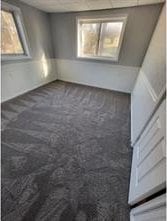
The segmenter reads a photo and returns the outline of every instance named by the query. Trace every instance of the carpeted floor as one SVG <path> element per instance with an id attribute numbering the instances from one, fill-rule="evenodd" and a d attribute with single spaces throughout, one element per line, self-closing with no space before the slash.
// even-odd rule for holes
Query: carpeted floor
<path id="1" fill-rule="evenodd" d="M 130 96 L 126 94 L 90 87 L 56 81 L 12 100 L 2 104 L 2 221 L 129 221 L 128 192 L 131 161 L 130 132 Z"/>

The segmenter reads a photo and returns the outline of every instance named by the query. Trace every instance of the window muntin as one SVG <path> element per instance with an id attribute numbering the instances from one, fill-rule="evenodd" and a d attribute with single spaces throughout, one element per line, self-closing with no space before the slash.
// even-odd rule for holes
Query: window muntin
<path id="1" fill-rule="evenodd" d="M 121 17 L 123 18 L 114 18 L 92 19 L 78 19 L 77 28 L 78 26 L 78 43 L 77 56 L 82 58 L 101 59 L 112 60 L 117 61 L 118 59 L 124 32 L 125 28 L 126 21 L 126 17 Z"/>
<path id="2" fill-rule="evenodd" d="M 30 48 L 28 42 L 28 40 L 24 26 L 21 12 L 19 8 L 13 5 L 9 4 L 5 2 L 2 2 L 1 5 L 1 56 L 2 60 L 25 59 L 30 58 Z"/>
<path id="3" fill-rule="evenodd" d="M 12 12 L 2 10 L 1 13 L 1 26 L 2 29 L 1 34 L 1 52 L 2 56 L 4 54 L 24 54 L 24 50 L 22 45 L 21 42 L 18 31 L 17 32 L 16 24 L 14 20 L 14 16 L 13 16 Z"/>

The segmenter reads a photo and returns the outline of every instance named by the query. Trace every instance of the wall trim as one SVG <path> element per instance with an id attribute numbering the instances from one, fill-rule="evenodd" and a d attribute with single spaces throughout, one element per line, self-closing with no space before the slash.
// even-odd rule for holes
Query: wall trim
<path id="1" fill-rule="evenodd" d="M 143 73 L 141 69 L 141 76 L 145 85 L 149 92 L 154 102 L 158 102 L 161 98 L 165 92 L 166 90 L 166 86 L 162 87 L 162 88 L 158 96 L 157 95 L 154 89 L 150 83 L 148 79 L 144 73 Z"/>
<path id="2" fill-rule="evenodd" d="M 158 96 L 157 95 L 155 91 L 150 83 L 142 70 L 140 70 L 140 73 L 135 84 L 135 86 L 138 81 L 142 81 L 144 87 L 152 99 L 153 103 L 154 103 L 154 107 L 152 111 L 151 110 L 150 115 L 145 123 L 141 129 L 140 133 L 138 135 L 133 141 L 131 139 L 131 143 L 132 147 L 137 143 L 141 136 L 147 125 L 158 108 L 163 100 L 165 99 L 166 95 L 166 85 L 162 88 Z M 133 108 L 131 106 L 131 117 L 133 113 Z M 133 128 L 131 124 L 131 128 L 133 131 Z"/>
<path id="3" fill-rule="evenodd" d="M 162 208 L 164 208 L 164 212 L 166 209 L 166 205 L 165 207 L 166 201 L 166 194 L 164 194 L 160 196 L 139 206 L 131 210 L 130 217 L 130 218 L 132 221 L 135 220 L 135 217 L 146 213 L 152 211 Z"/>
<path id="4" fill-rule="evenodd" d="M 158 102 L 161 98 L 165 92 L 166 90 L 166 86 L 163 86 L 159 94 L 157 95 L 154 89 L 150 83 L 148 79 L 142 70 L 140 71 L 141 73 L 141 77 L 143 81 L 143 82 L 145 85 L 152 98 L 154 102 Z"/>
<path id="5" fill-rule="evenodd" d="M 143 82 L 148 90 L 154 102 L 156 102 L 158 98 L 153 88 L 148 80 L 148 79 L 142 71 L 141 72 L 141 77 L 143 81 Z"/>

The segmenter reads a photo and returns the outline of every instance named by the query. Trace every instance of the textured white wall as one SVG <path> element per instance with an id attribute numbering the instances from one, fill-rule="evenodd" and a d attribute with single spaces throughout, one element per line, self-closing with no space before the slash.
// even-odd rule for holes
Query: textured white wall
<path id="1" fill-rule="evenodd" d="M 1 80 L 1 101 L 3 102 L 10 99 L 36 88 L 49 82 L 53 81 L 57 79 L 56 70 L 55 60 L 51 59 L 45 59 L 44 57 L 40 60 L 35 60 L 27 62 L 16 63 L 8 64 L 4 64 L 3 63 L 1 73 L 2 71 Z"/>
<path id="2" fill-rule="evenodd" d="M 101 64 L 96 62 L 92 62 L 71 60 L 56 59 L 57 69 L 58 75 L 58 79 L 65 81 L 73 82 L 101 88 L 109 89 L 123 92 L 130 93 L 131 92 L 135 82 L 137 76 L 139 71 L 139 68 L 135 67 L 124 66 L 107 64 Z"/>
<path id="3" fill-rule="evenodd" d="M 131 97 L 131 111 L 132 109 L 131 118 L 131 135 L 132 143 L 134 143 L 136 139 L 142 130 L 146 122 L 151 115 L 156 105 L 160 99 L 162 95 L 165 90 L 166 81 L 165 76 L 166 78 L 166 40 L 165 42 L 166 35 L 166 31 L 165 26 L 166 18 L 165 5 L 162 10 L 161 14 L 148 49 L 137 80 Z"/>

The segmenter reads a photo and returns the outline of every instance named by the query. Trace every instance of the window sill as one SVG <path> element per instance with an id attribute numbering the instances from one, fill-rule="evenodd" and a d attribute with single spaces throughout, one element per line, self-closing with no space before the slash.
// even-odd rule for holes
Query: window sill
<path id="1" fill-rule="evenodd" d="M 100 61 L 109 62 L 113 62 L 117 63 L 118 62 L 118 58 L 116 57 L 117 58 L 103 57 L 91 57 L 87 56 L 83 57 L 81 56 L 77 56 L 77 59 L 80 60 L 85 60 L 89 61 L 87 60 L 96 61 Z"/>
<path id="2" fill-rule="evenodd" d="M 25 60 L 30 60 L 31 58 L 31 56 L 25 55 L 1 55 L 1 61 L 10 61 Z"/>

